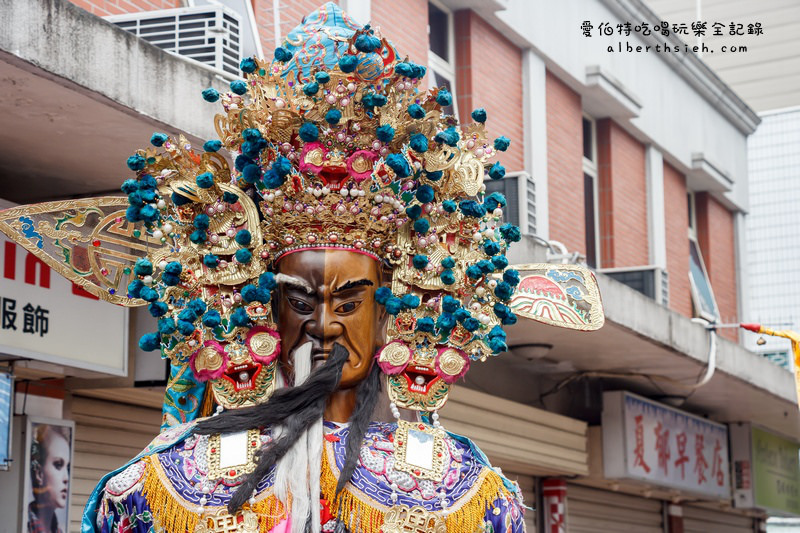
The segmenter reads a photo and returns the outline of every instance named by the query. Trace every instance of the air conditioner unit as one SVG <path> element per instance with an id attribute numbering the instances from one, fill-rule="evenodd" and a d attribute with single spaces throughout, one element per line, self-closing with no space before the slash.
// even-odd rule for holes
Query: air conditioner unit
<path id="1" fill-rule="evenodd" d="M 638 291 L 666 307 L 669 303 L 669 287 L 668 272 L 660 267 L 650 266 L 611 268 L 598 269 L 598 271 Z"/>
<path id="2" fill-rule="evenodd" d="M 202 6 L 140 12 L 105 17 L 106 20 L 166 51 L 180 55 L 234 76 L 239 76 L 239 65 L 242 55 L 241 37 L 242 19 L 238 13 L 221 5 L 206 5 Z"/>
<path id="3" fill-rule="evenodd" d="M 537 204 L 536 187 L 534 179 L 527 172 L 515 172 L 507 174 L 501 180 L 484 180 L 487 195 L 496 192 L 502 193 L 507 201 L 507 205 L 504 209 L 504 220 L 518 226 L 523 234 L 536 235 L 537 231 L 536 204 Z"/>

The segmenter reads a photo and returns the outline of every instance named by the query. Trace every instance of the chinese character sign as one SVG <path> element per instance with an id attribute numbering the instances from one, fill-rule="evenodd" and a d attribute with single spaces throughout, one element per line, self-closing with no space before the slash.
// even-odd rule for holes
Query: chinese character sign
<path id="1" fill-rule="evenodd" d="M 126 310 L 99 300 L 64 278 L 52 272 L 49 266 L 33 254 L 0 235 L 0 352 L 82 368 L 121 375 L 125 373 L 127 315 Z"/>
<path id="2" fill-rule="evenodd" d="M 713 497 L 730 498 L 730 489 L 727 429 L 725 425 L 714 423 L 707 420 L 626 392 L 604 393 L 603 426 L 604 458 L 606 477 L 634 479 L 669 488 L 675 488 Z"/>

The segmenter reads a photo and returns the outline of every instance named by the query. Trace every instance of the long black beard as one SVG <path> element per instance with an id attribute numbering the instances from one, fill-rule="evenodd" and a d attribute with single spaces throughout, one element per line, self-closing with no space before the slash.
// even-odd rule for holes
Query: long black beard
<path id="1" fill-rule="evenodd" d="M 337 390 L 341 378 L 343 367 L 349 357 L 349 351 L 339 344 L 334 343 L 331 353 L 323 365 L 312 372 L 302 385 L 277 390 L 266 403 L 247 408 L 229 410 L 209 419 L 199 422 L 194 429 L 195 434 L 231 433 L 255 428 L 283 424 L 284 432 L 268 446 L 260 448 L 256 455 L 257 466 L 254 471 L 248 474 L 229 500 L 228 509 L 231 514 L 235 513 L 249 498 L 258 484 L 309 427 L 323 416 L 328 396 Z"/>

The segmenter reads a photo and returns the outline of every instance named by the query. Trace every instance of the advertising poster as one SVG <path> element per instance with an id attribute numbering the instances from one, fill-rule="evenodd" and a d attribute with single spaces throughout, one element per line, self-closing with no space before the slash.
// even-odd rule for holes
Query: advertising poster
<path id="1" fill-rule="evenodd" d="M 23 502 L 20 532 L 27 533 L 64 532 L 68 530 L 71 475 L 74 435 L 74 422 L 62 420 L 34 417 L 28 417 L 26 425 Z"/>

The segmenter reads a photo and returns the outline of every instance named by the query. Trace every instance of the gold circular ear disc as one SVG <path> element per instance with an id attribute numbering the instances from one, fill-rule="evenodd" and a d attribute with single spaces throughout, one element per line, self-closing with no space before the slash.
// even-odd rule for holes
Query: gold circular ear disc
<path id="1" fill-rule="evenodd" d="M 407 363 L 411 356 L 411 351 L 408 346 L 400 342 L 393 342 L 383 348 L 380 353 L 379 360 L 381 362 L 387 363 L 393 366 L 401 366 Z"/>

